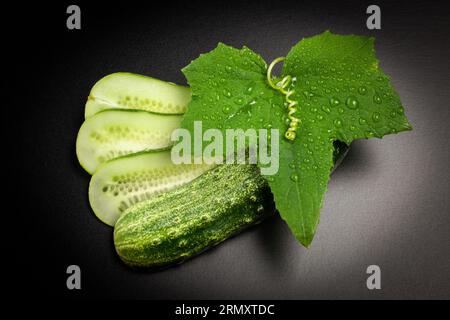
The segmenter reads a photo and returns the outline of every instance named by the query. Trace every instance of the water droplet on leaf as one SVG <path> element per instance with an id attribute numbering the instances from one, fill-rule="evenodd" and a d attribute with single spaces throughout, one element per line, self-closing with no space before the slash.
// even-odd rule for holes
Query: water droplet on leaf
<path id="1" fill-rule="evenodd" d="M 378 122 L 380 119 L 380 114 L 378 112 L 374 112 L 372 116 L 372 118 L 374 122 Z"/>
<path id="2" fill-rule="evenodd" d="M 354 109 L 358 108 L 359 104 L 358 100 L 353 96 L 349 96 L 346 101 L 346 104 L 349 109 Z"/>
<path id="3" fill-rule="evenodd" d="M 382 102 L 382 101 L 381 97 L 377 94 L 376 93 L 373 97 L 373 101 L 377 104 L 381 104 Z"/>
<path id="4" fill-rule="evenodd" d="M 368 94 L 367 93 L 367 88 L 364 86 L 362 86 L 358 88 L 358 90 L 359 94 L 364 95 Z"/>
<path id="5" fill-rule="evenodd" d="M 342 127 L 342 121 L 339 119 L 335 119 L 334 121 L 334 125 L 337 127 Z"/>
<path id="6" fill-rule="evenodd" d="M 332 107 L 336 107 L 337 106 L 340 104 L 340 100 L 338 98 L 334 97 L 333 96 L 330 100 L 330 104 Z"/>
<path id="7" fill-rule="evenodd" d="M 323 111 L 326 113 L 330 113 L 331 111 L 329 107 L 327 106 L 322 106 L 321 110 L 322 108 L 322 112 Z"/>

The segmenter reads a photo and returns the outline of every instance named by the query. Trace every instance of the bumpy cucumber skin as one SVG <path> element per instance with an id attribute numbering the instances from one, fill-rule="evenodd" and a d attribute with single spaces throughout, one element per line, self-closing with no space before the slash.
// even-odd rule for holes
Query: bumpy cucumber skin
<path id="1" fill-rule="evenodd" d="M 138 204 L 125 211 L 116 223 L 114 234 L 114 241 L 117 253 L 126 264 L 135 267 L 161 267 L 178 263 L 203 251 L 208 248 L 216 245 L 245 228 L 260 222 L 275 210 L 272 195 L 265 179 L 261 176 L 257 167 L 253 165 L 223 165 L 210 170 L 190 183 L 147 201 Z"/>
<path id="2" fill-rule="evenodd" d="M 137 267 L 160 268 L 180 263 L 218 244 L 244 229 L 258 223 L 275 212 L 275 205 L 273 201 L 273 196 L 265 179 L 260 175 L 259 170 L 255 165 L 221 165 L 205 173 L 188 184 L 163 194 L 155 198 L 140 203 L 127 209 L 116 222 L 114 233 L 114 243 L 119 256 L 128 266 Z M 350 148 L 342 142 L 334 142 L 335 152 L 333 158 L 335 165 L 333 170 L 340 164 Z"/>

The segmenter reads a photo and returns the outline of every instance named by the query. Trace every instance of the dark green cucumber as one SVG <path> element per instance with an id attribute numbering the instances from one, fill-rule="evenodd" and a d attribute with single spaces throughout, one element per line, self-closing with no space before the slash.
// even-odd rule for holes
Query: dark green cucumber
<path id="1" fill-rule="evenodd" d="M 127 209 L 115 223 L 114 240 L 116 250 L 121 259 L 127 264 L 134 267 L 161 267 L 179 263 L 225 240 L 243 229 L 261 222 L 264 218 L 275 212 L 272 194 L 266 180 L 260 175 L 259 170 L 255 165 L 221 165 L 209 171 L 187 184 L 156 197 L 137 204 Z M 338 164 L 345 155 L 347 148 L 344 144 L 336 145 L 335 163 Z"/>
<path id="2" fill-rule="evenodd" d="M 178 263 L 203 251 L 223 241 L 243 229 L 261 221 L 270 214 L 274 212 L 274 205 L 272 196 L 266 180 L 260 175 L 259 170 L 255 165 L 222 165 L 208 171 L 188 184 L 163 194 L 151 200 L 142 202 L 126 210 L 116 222 L 114 233 L 114 240 L 117 253 L 126 264 L 137 267 L 159 267 Z"/>

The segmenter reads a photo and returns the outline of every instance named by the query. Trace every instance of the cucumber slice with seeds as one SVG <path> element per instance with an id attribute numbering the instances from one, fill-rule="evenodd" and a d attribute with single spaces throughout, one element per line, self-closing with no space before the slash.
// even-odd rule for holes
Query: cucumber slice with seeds
<path id="1" fill-rule="evenodd" d="M 171 145 L 170 138 L 172 131 L 180 127 L 182 115 L 163 115 L 151 113 L 143 111 L 129 110 L 107 110 L 97 114 L 86 120 L 81 127 L 77 138 L 76 147 L 76 152 L 81 166 L 87 171 L 92 174 L 100 164 L 109 160 L 122 156 L 146 150 L 152 150 L 165 148 Z"/>
<path id="2" fill-rule="evenodd" d="M 100 166 L 96 173 L 92 176 L 89 188 L 89 199 L 91 207 L 98 218 L 103 222 L 113 227 L 115 222 L 124 210 L 137 203 L 151 198 L 164 192 L 186 183 L 194 179 L 213 167 L 213 165 L 206 165 L 184 164 L 176 165 L 172 163 L 169 149 L 163 151 L 145 152 L 124 157 L 108 162 Z"/>
<path id="3" fill-rule="evenodd" d="M 141 75 L 130 73 L 119 72 L 108 75 L 97 82 L 92 89 L 88 98 L 85 109 L 85 117 L 88 118 L 101 111 L 107 109 L 131 109 L 148 111 L 156 113 L 171 114 L 182 114 L 186 111 L 186 107 L 191 99 L 191 92 L 190 88 L 182 86 Z"/>

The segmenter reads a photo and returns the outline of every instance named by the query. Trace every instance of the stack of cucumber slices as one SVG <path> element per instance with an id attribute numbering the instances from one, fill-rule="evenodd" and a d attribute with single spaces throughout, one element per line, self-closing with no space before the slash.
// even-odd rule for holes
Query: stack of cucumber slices
<path id="1" fill-rule="evenodd" d="M 106 224 L 113 226 L 123 211 L 137 203 L 191 181 L 211 167 L 207 165 L 174 165 L 170 159 L 171 132 L 180 126 L 182 116 L 191 97 L 190 89 L 185 87 L 140 75 L 128 73 L 114 73 L 99 80 L 92 89 L 87 101 L 85 111 L 85 120 L 79 131 L 76 144 L 76 153 L 81 166 L 92 176 L 89 188 L 89 198 L 90 204 L 97 217 Z"/>
<path id="2" fill-rule="evenodd" d="M 114 242 L 117 253 L 126 264 L 133 267 L 164 267 L 182 262 L 218 244 L 244 229 L 258 223 L 275 212 L 273 197 L 266 181 L 261 175 L 256 165 L 244 164 L 237 165 L 175 164 L 171 162 L 171 133 L 180 126 L 182 117 L 191 98 L 190 88 L 131 73 L 116 73 L 105 77 L 94 85 L 86 103 L 85 120 L 80 129 L 76 144 L 76 153 L 82 167 L 92 176 L 89 187 L 89 201 L 93 211 L 102 222 L 114 227 Z M 336 147 L 335 164 L 345 155 L 346 148 Z"/>

